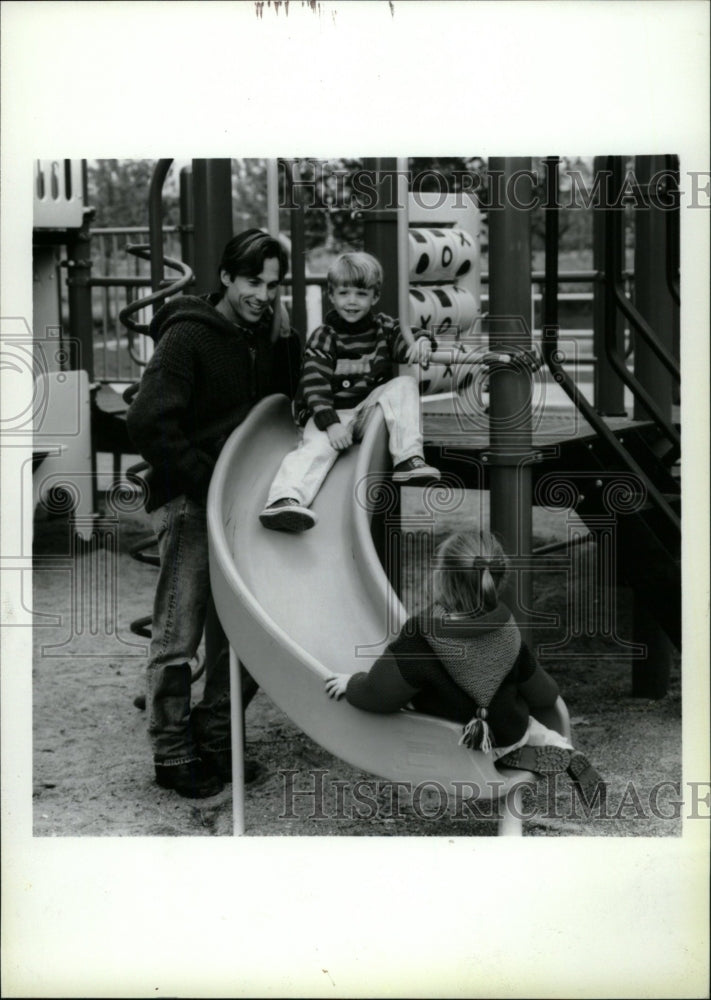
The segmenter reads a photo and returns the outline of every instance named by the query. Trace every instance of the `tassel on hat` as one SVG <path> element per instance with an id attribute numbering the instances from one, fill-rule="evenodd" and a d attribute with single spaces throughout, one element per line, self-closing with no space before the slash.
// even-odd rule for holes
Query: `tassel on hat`
<path id="1" fill-rule="evenodd" d="M 464 728 L 458 744 L 466 746 L 474 750 L 480 750 L 485 753 L 489 753 L 493 746 L 490 727 L 486 720 L 487 714 L 487 710 L 483 708 L 479 708 L 474 716 Z"/>

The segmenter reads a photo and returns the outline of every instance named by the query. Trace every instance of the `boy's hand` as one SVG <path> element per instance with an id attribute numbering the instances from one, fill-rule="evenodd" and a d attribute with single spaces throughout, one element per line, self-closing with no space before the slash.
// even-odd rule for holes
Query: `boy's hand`
<path id="1" fill-rule="evenodd" d="M 424 336 L 418 338 L 408 349 L 406 356 L 408 364 L 413 364 L 417 363 L 422 366 L 426 366 L 430 359 L 432 352 L 432 347 L 429 338 Z"/>
<path id="2" fill-rule="evenodd" d="M 345 451 L 352 443 L 352 426 L 339 423 L 330 424 L 327 428 L 327 432 L 331 446 L 338 451 Z"/>
<path id="3" fill-rule="evenodd" d="M 337 700 L 341 698 L 345 692 L 350 678 L 350 674 L 341 673 L 339 674 L 334 674 L 328 677 L 325 682 L 326 690 L 329 697 Z"/>

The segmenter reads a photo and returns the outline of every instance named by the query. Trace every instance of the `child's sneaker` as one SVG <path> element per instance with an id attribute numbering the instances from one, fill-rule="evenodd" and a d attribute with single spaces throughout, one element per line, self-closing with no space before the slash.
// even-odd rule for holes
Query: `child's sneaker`
<path id="1" fill-rule="evenodd" d="M 580 792 L 586 805 L 591 809 L 597 800 L 604 807 L 607 791 L 607 787 L 600 774 L 584 754 L 579 751 L 573 751 L 567 773 Z"/>
<path id="2" fill-rule="evenodd" d="M 281 498 L 265 508 L 260 515 L 260 522 L 266 527 L 271 529 L 289 532 L 301 532 L 313 527 L 317 521 L 316 517 L 310 509 L 301 505 L 299 501 L 293 498 Z"/>
<path id="3" fill-rule="evenodd" d="M 525 745 L 499 758 L 496 763 L 509 767 L 532 771 L 538 774 L 546 774 L 559 773 L 567 770 L 571 761 L 573 754 L 571 750 L 555 746 L 537 746 Z"/>
<path id="4" fill-rule="evenodd" d="M 422 457 L 416 456 L 397 464 L 394 468 L 392 478 L 394 482 L 399 483 L 417 482 L 418 483 L 439 481 L 441 477 L 439 470 L 427 464 Z"/>

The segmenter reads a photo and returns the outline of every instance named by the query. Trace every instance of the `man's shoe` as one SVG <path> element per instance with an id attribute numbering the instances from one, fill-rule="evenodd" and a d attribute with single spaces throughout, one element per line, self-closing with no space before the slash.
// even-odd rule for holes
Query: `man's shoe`
<path id="1" fill-rule="evenodd" d="M 201 751 L 202 757 L 207 766 L 225 783 L 232 783 L 232 754 L 230 749 L 218 750 L 209 750 L 202 747 Z M 262 774 L 262 770 L 256 762 L 251 760 L 244 760 L 244 781 L 245 785 L 253 783 Z"/>
<path id="2" fill-rule="evenodd" d="M 415 482 L 419 484 L 426 482 L 432 482 L 439 481 L 441 477 L 439 470 L 429 465 L 418 455 L 397 464 L 393 470 L 392 478 L 394 483 L 406 483 Z"/>
<path id="3" fill-rule="evenodd" d="M 295 533 L 301 532 L 311 528 L 317 523 L 317 518 L 310 509 L 304 506 L 297 500 L 293 498 L 281 498 L 268 506 L 260 513 L 260 521 L 264 527 L 276 530 Z"/>
<path id="4" fill-rule="evenodd" d="M 216 795 L 224 789 L 224 781 L 200 759 L 196 759 L 188 763 L 175 764 L 163 763 L 155 763 L 156 782 L 160 787 L 173 790 L 183 797 L 197 799 L 205 798 Z"/>

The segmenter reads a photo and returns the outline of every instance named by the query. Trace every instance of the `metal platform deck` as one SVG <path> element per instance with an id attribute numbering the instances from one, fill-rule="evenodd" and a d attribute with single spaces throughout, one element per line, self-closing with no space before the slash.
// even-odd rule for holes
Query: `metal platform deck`
<path id="1" fill-rule="evenodd" d="M 443 413 L 424 413 L 423 424 L 425 445 L 431 447 L 453 447 L 476 451 L 487 449 L 489 445 L 488 417 L 484 414 L 473 415 L 463 410 L 461 412 Z M 581 441 L 595 436 L 594 430 L 578 411 L 569 410 L 565 412 L 544 412 L 532 414 L 532 447 L 540 448 L 577 440 Z M 639 429 L 651 425 L 649 420 L 638 420 L 625 416 L 603 418 L 609 429 L 616 434 L 632 429 Z M 674 407 L 673 422 L 679 423 L 679 408 Z"/>

